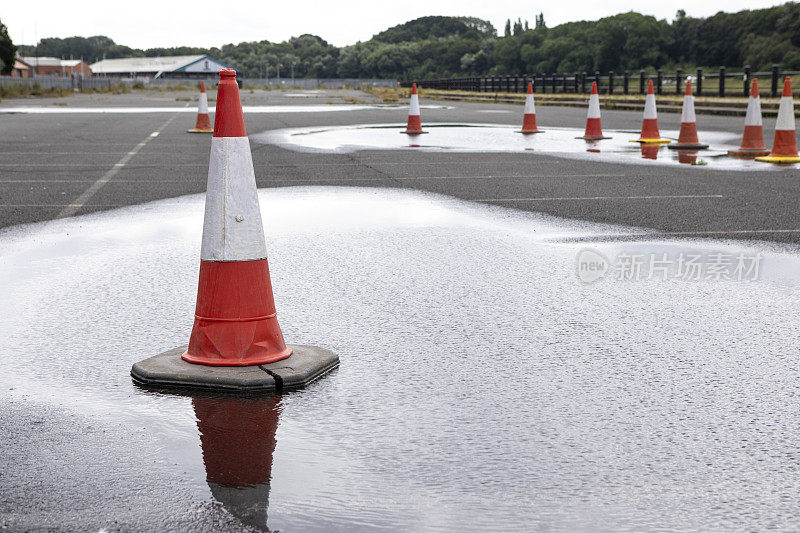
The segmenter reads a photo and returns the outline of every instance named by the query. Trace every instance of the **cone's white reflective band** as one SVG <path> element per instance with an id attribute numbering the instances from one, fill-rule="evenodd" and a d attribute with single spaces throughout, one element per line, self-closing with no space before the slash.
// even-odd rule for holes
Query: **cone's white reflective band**
<path id="1" fill-rule="evenodd" d="M 682 107 L 681 123 L 696 123 L 696 116 L 694 106 L 694 97 L 691 95 L 684 95 L 683 108 Z"/>
<path id="2" fill-rule="evenodd" d="M 591 94 L 589 101 L 589 106 L 587 116 L 587 118 L 601 118 L 600 113 L 599 97 L 598 94 Z"/>
<path id="3" fill-rule="evenodd" d="M 777 130 L 788 130 L 795 131 L 795 123 L 793 102 L 792 97 L 782 97 L 780 102 L 777 120 L 775 128 Z"/>
<path id="4" fill-rule="evenodd" d="M 410 100 L 409 115 L 413 115 L 418 116 L 420 115 L 420 110 L 419 106 L 418 95 L 412 93 Z"/>
<path id="5" fill-rule="evenodd" d="M 208 114 L 208 108 L 207 95 L 204 91 L 200 93 L 198 108 L 198 114 Z"/>
<path id="6" fill-rule="evenodd" d="M 655 97 L 653 94 L 647 94 L 646 97 L 644 113 L 644 119 L 656 119 L 657 115 Z"/>
<path id="7" fill-rule="evenodd" d="M 263 259 L 267 255 L 262 221 L 259 207 L 255 177 L 248 137 L 212 137 L 201 252 L 201 259 L 205 261 L 241 261 Z"/>
<path id="8" fill-rule="evenodd" d="M 527 94 L 526 97 L 524 109 L 524 114 L 535 114 L 535 109 L 534 98 L 533 94 Z"/>
<path id="9" fill-rule="evenodd" d="M 760 97 L 751 97 L 749 98 L 745 120 L 745 126 L 762 126 L 762 120 L 760 102 Z"/>

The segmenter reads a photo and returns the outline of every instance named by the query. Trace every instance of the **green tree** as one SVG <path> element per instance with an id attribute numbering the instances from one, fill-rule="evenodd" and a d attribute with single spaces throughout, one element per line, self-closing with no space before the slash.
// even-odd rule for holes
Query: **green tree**
<path id="1" fill-rule="evenodd" d="M 0 20 L 0 59 L 2 62 L 2 72 L 6 73 L 10 73 L 15 62 L 17 48 L 13 43 L 8 33 L 7 27 Z"/>

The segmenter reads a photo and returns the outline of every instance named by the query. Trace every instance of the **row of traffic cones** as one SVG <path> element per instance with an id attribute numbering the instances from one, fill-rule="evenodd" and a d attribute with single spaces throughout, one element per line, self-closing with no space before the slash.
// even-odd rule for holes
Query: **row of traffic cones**
<path id="1" fill-rule="evenodd" d="M 790 77 L 786 76 L 785 82 L 777 119 L 773 147 L 771 151 L 767 149 L 764 142 L 760 103 L 757 80 L 753 80 L 745 119 L 745 126 L 741 145 L 738 150 L 729 151 L 729 155 L 740 157 L 753 157 L 757 160 L 778 163 L 789 163 L 800 162 L 795 135 L 794 107 L 792 98 Z M 646 95 L 643 121 L 639 138 L 631 141 L 645 145 L 668 144 L 670 149 L 685 150 L 699 150 L 708 148 L 708 144 L 699 142 L 691 81 L 687 81 L 682 109 L 681 124 L 678 141 L 673 145 L 669 139 L 661 138 L 658 123 L 654 87 L 651 79 Z M 600 140 L 610 138 L 603 135 L 600 112 L 599 95 L 596 82 L 593 82 L 589 102 L 585 132 L 584 136 L 577 138 L 587 140 Z M 532 83 L 529 83 L 523 113 L 523 124 L 520 133 L 533 134 L 542 132 L 537 126 Z M 422 131 L 416 82 L 412 85 L 411 100 L 407 128 L 402 133 L 415 135 L 427 132 Z"/>

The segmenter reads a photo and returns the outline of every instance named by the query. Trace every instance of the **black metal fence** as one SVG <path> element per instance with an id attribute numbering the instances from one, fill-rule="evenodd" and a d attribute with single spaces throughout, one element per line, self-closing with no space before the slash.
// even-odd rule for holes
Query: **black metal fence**
<path id="1" fill-rule="evenodd" d="M 414 81 L 419 88 L 492 93 L 525 93 L 530 82 L 535 93 L 586 94 L 591 88 L 592 82 L 597 82 L 600 94 L 645 94 L 650 80 L 652 80 L 656 94 L 682 94 L 685 89 L 685 81 L 691 78 L 694 94 L 698 96 L 749 96 L 751 81 L 756 78 L 759 82 L 759 93 L 763 96 L 778 97 L 783 89 L 783 76 L 800 74 L 798 71 L 782 71 L 779 65 L 773 65 L 772 70 L 767 72 L 754 72 L 746 65 L 741 72 L 728 72 L 726 67 L 720 67 L 718 72 L 707 72 L 700 68 L 693 72 L 678 70 L 673 74 L 664 74 L 660 69 L 654 74 L 648 74 L 643 70 L 632 75 L 628 70 L 618 74 L 612 71 L 602 76 L 598 70 L 593 73 L 546 73 L 502 76 L 412 80 L 400 83 L 401 87 L 410 87 Z"/>

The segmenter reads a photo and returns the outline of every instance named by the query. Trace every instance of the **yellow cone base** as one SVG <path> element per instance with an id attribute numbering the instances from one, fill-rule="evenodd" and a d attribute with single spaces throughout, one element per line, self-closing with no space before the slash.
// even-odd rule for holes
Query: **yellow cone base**
<path id="1" fill-rule="evenodd" d="M 631 140 L 628 142 L 634 142 L 642 144 L 670 144 L 672 140 L 659 138 L 647 139 L 640 138 L 640 139 Z"/>
<path id="2" fill-rule="evenodd" d="M 766 162 L 777 163 L 781 164 L 796 163 L 800 162 L 800 156 L 764 156 L 760 157 L 756 157 L 755 160 L 757 161 Z"/>
<path id="3" fill-rule="evenodd" d="M 727 155 L 741 158 L 752 158 L 764 156 L 768 156 L 771 151 L 764 149 L 766 150 L 729 150 Z"/>
<path id="4" fill-rule="evenodd" d="M 526 134 L 525 135 L 542 133 L 545 131 L 543 130 L 534 130 L 532 131 L 520 130 L 515 131 L 518 133 Z"/>
<path id="5" fill-rule="evenodd" d="M 212 133 L 215 131 L 212 129 L 191 129 L 186 131 L 189 133 Z"/>
<path id="6" fill-rule="evenodd" d="M 601 136 L 580 136 L 574 138 L 589 141 L 598 140 L 611 139 L 611 137 Z"/>

